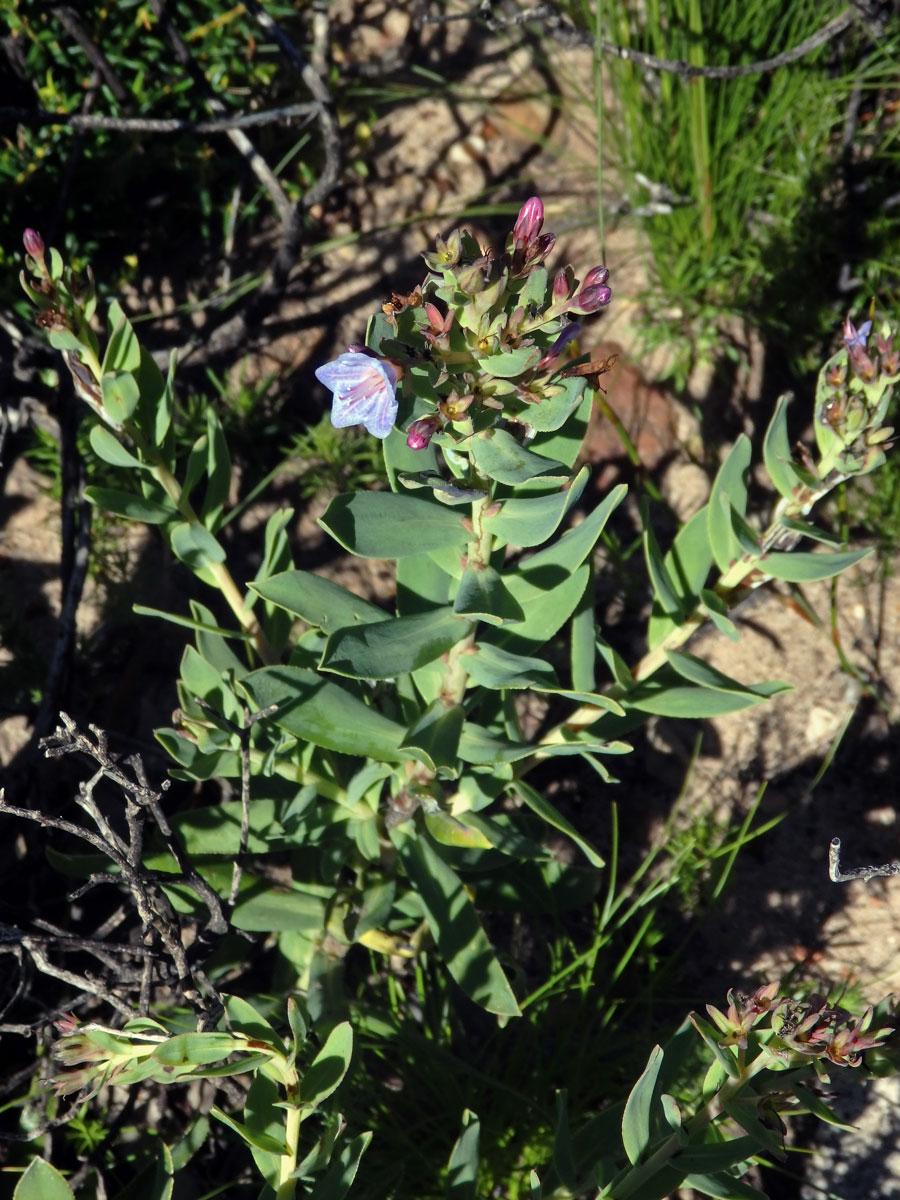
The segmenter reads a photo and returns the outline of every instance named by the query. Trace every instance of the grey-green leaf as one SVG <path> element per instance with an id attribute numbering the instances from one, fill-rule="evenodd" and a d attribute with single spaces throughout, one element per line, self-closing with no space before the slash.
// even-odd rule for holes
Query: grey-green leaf
<path id="1" fill-rule="evenodd" d="M 622 1119 L 622 1132 L 623 1144 L 629 1161 L 633 1164 L 637 1164 L 650 1143 L 652 1111 L 655 1099 L 655 1091 L 657 1080 L 664 1055 L 662 1048 L 657 1045 L 651 1052 L 647 1065 L 628 1097 Z"/>

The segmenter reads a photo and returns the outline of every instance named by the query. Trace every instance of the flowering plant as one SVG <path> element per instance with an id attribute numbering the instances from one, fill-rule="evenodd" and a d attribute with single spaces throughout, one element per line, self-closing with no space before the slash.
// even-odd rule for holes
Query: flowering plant
<path id="1" fill-rule="evenodd" d="M 814 504 L 841 480 L 873 469 L 885 458 L 887 400 L 900 374 L 889 321 L 846 327 L 844 343 L 821 371 L 814 410 L 818 452 L 791 453 L 785 396 L 780 399 L 763 441 L 763 463 L 780 498 L 768 526 L 756 528 L 746 513 L 750 441 L 740 437 L 717 472 L 708 502 L 662 550 L 648 508 L 642 510 L 642 541 L 653 599 L 644 657 L 630 667 L 594 620 L 594 573 L 604 565 L 599 541 L 627 491 L 616 486 L 575 525 L 569 519 L 585 499 L 589 468 L 577 464 L 600 366 L 575 355 L 584 317 L 611 302 L 607 268 L 596 265 L 578 283 L 570 267 L 547 272 L 554 236 L 543 231 L 543 206 L 534 197 L 523 206 L 502 254 L 494 255 L 463 229 L 438 239 L 420 286 L 389 301 L 369 322 L 365 346 L 353 346 L 316 373 L 333 394 L 334 424 L 361 423 L 382 441 L 388 488 L 337 495 L 319 520 L 324 530 L 351 555 L 395 562 L 396 596 L 389 610 L 292 563 L 289 508 L 268 520 L 259 569 L 245 587 L 235 582 L 221 537 L 232 476 L 228 448 L 214 408 L 208 409 L 207 434 L 181 459 L 174 433 L 174 365 L 164 378 L 116 301 L 110 307 L 104 348 L 95 329 L 93 287 L 79 288 L 32 230 L 25 236 L 30 270 L 22 281 L 53 344 L 62 352 L 76 388 L 98 418 L 90 438 L 98 458 L 131 474 L 133 488 L 89 488 L 91 501 L 119 517 L 156 525 L 180 560 L 222 598 L 232 617 L 194 601 L 189 615 L 156 613 L 194 631 L 182 659 L 174 724 L 156 732 L 182 779 L 242 778 L 243 798 L 214 806 L 217 837 L 211 845 L 195 812 L 173 819 L 189 853 L 231 858 L 286 853 L 292 870 L 290 885 L 274 885 L 264 868 L 246 870 L 229 914 L 233 928 L 270 933 L 291 965 L 298 988 L 347 1005 L 340 964 L 356 945 L 390 958 L 432 956 L 472 1001 L 504 1021 L 519 1015 L 522 993 L 481 919 L 493 907 L 546 912 L 593 898 L 605 879 L 602 855 L 530 778 L 539 763 L 578 756 L 603 783 L 613 783 L 609 760 L 630 751 L 625 736 L 653 713 L 698 719 L 757 705 L 786 688 L 778 682 L 734 680 L 680 648 L 707 621 L 729 638 L 739 636 L 729 612 L 751 589 L 773 579 L 801 582 L 830 577 L 860 561 L 868 551 L 842 548 L 807 519 Z M 821 1038 L 821 1016 L 780 1033 L 764 1069 L 780 1071 L 778 1056 L 819 1052 L 852 1064 L 866 1043 L 859 1028 Z M 649 1178 L 651 1126 L 644 1110 L 655 1094 L 657 1065 L 638 1082 L 625 1149 L 635 1172 L 600 1194 L 624 1198 Z M 758 1034 L 757 1017 L 785 1007 L 762 992 L 751 1007 L 729 1010 L 714 1052 L 726 1075 Z M 663 1103 L 669 1133 L 660 1180 L 692 1173 L 677 1111 Z M 751 1152 L 746 1143 L 715 1160 L 726 1173 Z M 550 849 L 550 832 L 572 842 L 569 862 Z M 821 553 L 794 550 L 803 538 L 825 543 Z M 688 1137 L 703 1142 L 712 1110 Z M 154 871 L 177 870 L 165 855 L 153 859 Z M 229 883 L 209 868 L 223 895 Z"/>

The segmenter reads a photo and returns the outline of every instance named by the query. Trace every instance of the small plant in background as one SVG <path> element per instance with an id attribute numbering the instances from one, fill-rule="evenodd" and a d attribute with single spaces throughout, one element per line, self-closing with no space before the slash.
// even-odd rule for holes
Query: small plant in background
<path id="1" fill-rule="evenodd" d="M 205 920 L 223 896 L 228 928 L 270 934 L 279 956 L 279 991 L 304 993 L 317 1032 L 349 1017 L 372 1022 L 366 987 L 349 982 L 359 961 L 387 982 L 397 1009 L 422 1008 L 438 1041 L 449 1027 L 455 987 L 502 1025 L 520 1016 L 540 993 L 510 969 L 510 948 L 484 917 L 493 909 L 553 913 L 596 896 L 608 877 L 602 920 L 618 931 L 642 919 L 621 970 L 651 926 L 650 898 L 670 884 L 632 884 L 627 904 L 610 865 L 538 783 L 540 763 L 578 757 L 601 785 L 613 782 L 608 760 L 629 751 L 625 736 L 654 713 L 695 719 L 745 709 L 785 690 L 783 683 L 735 681 L 680 647 L 707 621 L 736 639 L 730 612 L 751 590 L 773 579 L 801 582 L 832 577 L 864 558 L 809 521 L 810 511 L 836 484 L 880 466 L 891 431 L 884 423 L 892 387 L 900 377 L 891 321 L 846 325 L 842 345 L 821 370 L 814 408 L 817 452 L 791 453 L 785 397 L 779 401 L 763 442 L 763 463 L 780 498 L 768 526 L 757 530 L 746 516 L 750 439 L 738 438 L 717 474 L 709 501 L 663 551 L 648 506 L 641 507 L 642 542 L 653 601 L 645 656 L 630 666 L 595 621 L 593 572 L 605 570 L 597 544 L 627 489 L 616 486 L 578 525 L 565 526 L 585 493 L 588 468 L 575 469 L 600 367 L 576 356 L 583 318 L 611 303 L 607 270 L 595 265 L 578 281 L 571 267 L 548 269 L 555 238 L 543 229 L 543 205 L 534 197 L 524 205 L 501 253 L 482 247 L 466 229 L 438 239 L 418 287 L 396 295 L 370 321 L 365 340 L 317 371 L 332 392 L 334 425 L 362 424 L 382 443 L 389 490 L 355 490 L 333 497 L 319 523 L 338 545 L 357 556 L 395 562 L 396 596 L 390 611 L 292 563 L 287 508 L 269 518 L 259 570 L 246 588 L 234 578 L 220 534 L 229 517 L 231 460 L 222 422 L 210 407 L 204 437 L 187 448 L 173 430 L 174 363 L 164 378 L 117 302 L 110 304 L 105 346 L 93 330 L 94 291 L 75 285 L 59 254 L 29 230 L 26 292 L 96 420 L 89 437 L 98 459 L 127 473 L 121 486 L 88 488 L 90 501 L 121 518 L 155 525 L 181 561 L 210 589 L 211 605 L 163 616 L 194 631 L 182 659 L 174 724 L 156 732 L 180 779 L 240 781 L 241 797 L 174 815 L 164 848 L 148 846 L 134 863 L 104 842 L 107 880 L 148 868 L 155 890 L 188 919 Z M 762 1111 L 790 1111 L 803 1092 L 810 1058 L 852 1063 L 882 1037 L 824 1007 L 800 1010 L 775 987 L 728 1011 L 724 1041 L 695 1022 L 715 1058 L 701 1108 L 686 1120 L 668 1095 L 655 1098 L 663 1052 L 657 1051 L 620 1115 L 602 1114 L 574 1154 L 562 1095 L 549 1194 L 599 1186 L 604 1197 L 663 1196 L 687 1177 L 738 1193 L 742 1164 L 773 1145 Z M 207 1028 L 215 1015 L 206 1000 L 194 1043 L 160 1024 L 88 1042 L 123 1054 L 120 1079 L 161 1078 L 171 1054 L 178 1069 L 204 1075 L 207 1041 L 216 1062 L 233 1051 L 258 1050 L 257 1077 L 271 1079 L 284 1045 L 265 1034 L 260 1046 L 241 1043 L 242 1011 L 227 1035 Z M 470 1114 L 451 1163 L 450 1179 L 474 1182 L 480 1126 Z M 272 1145 L 241 1134 L 263 1157 L 270 1186 L 290 1140 Z M 279 1166 L 278 1200 L 293 1194 L 299 1168 Z M 286 856 L 291 874 L 276 886 L 266 858 Z M 550 848 L 560 833 L 572 844 L 570 862 Z M 803 538 L 823 544 L 820 553 L 793 549 Z M 148 1018 L 149 984 L 135 1015 Z M 760 1017 L 780 1020 L 761 1033 Z"/>

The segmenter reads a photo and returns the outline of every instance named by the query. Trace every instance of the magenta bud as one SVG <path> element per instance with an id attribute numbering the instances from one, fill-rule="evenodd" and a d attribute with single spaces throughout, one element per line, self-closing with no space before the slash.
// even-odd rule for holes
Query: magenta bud
<path id="1" fill-rule="evenodd" d="M 42 261 L 45 250 L 45 246 L 41 235 L 35 230 L 29 228 L 24 231 L 23 238 L 24 247 L 26 251 L 34 260 L 38 262 Z"/>
<path id="2" fill-rule="evenodd" d="M 561 269 L 554 277 L 552 292 L 554 302 L 560 303 L 568 300 L 571 294 L 571 284 L 567 269 Z"/>
<path id="3" fill-rule="evenodd" d="M 407 431 L 407 446 L 414 450 L 424 449 L 428 446 L 434 434 L 442 424 L 437 415 L 418 419 L 411 424 Z"/>
<path id="4" fill-rule="evenodd" d="M 585 277 L 581 285 L 583 289 L 599 285 L 604 285 L 608 282 L 609 274 L 609 270 L 604 266 L 599 266 L 590 270 Z"/>
<path id="5" fill-rule="evenodd" d="M 553 249 L 557 240 L 556 235 L 550 233 L 540 235 L 525 251 L 525 262 L 530 267 L 539 265 Z"/>
<path id="6" fill-rule="evenodd" d="M 609 287 L 604 285 L 596 285 L 581 289 L 572 300 L 569 306 L 570 311 L 586 314 L 594 312 L 609 304 L 611 297 L 611 291 Z"/>
<path id="7" fill-rule="evenodd" d="M 513 230 L 514 242 L 517 247 L 526 247 L 536 239 L 543 225 L 544 209 L 541 200 L 537 197 L 531 197 L 523 206 L 520 211 Z"/>

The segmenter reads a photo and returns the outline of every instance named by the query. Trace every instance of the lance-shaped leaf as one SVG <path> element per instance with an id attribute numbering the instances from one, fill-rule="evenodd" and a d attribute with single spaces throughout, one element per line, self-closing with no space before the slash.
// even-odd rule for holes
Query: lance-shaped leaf
<path id="1" fill-rule="evenodd" d="M 91 486 L 85 489 L 85 496 L 92 504 L 114 515 L 148 524 L 162 524 L 176 516 L 176 511 L 171 502 L 160 502 L 118 489 Z"/>
<path id="2" fill-rule="evenodd" d="M 410 672 L 439 658 L 465 637 L 470 628 L 469 623 L 459 617 L 449 607 L 424 613 L 337 630 L 329 636 L 320 664 L 320 669 L 355 678 L 366 679 L 386 679 Z"/>
<path id="3" fill-rule="evenodd" d="M 400 750 L 406 731 L 404 727 L 373 709 L 339 685 L 323 678 L 315 672 L 300 667 L 265 667 L 246 676 L 240 684 L 257 710 L 276 703 L 280 707 L 272 720 L 279 726 L 295 736 L 326 748 L 357 756 L 367 756 L 384 761 L 400 761 L 416 753 Z"/>
<path id="4" fill-rule="evenodd" d="M 371 1132 L 364 1132 L 346 1143 L 324 1177 L 316 1183 L 307 1193 L 307 1200 L 343 1200 L 350 1190 L 355 1179 L 361 1158 L 371 1141 L 373 1136 Z"/>
<path id="5" fill-rule="evenodd" d="M 417 748 L 428 756 L 433 769 L 454 770 L 457 766 L 459 742 L 464 720 L 464 709 L 459 705 L 447 705 L 441 700 L 435 700 L 408 730 L 402 745 Z"/>
<path id="6" fill-rule="evenodd" d="M 459 616 L 484 621 L 492 625 L 501 625 L 511 622 L 521 622 L 525 615 L 518 601 L 512 596 L 499 572 L 491 566 L 479 567 L 470 566 L 465 569 L 460 582 L 452 610 Z"/>
<path id="7" fill-rule="evenodd" d="M 115 466 L 131 469 L 145 469 L 146 465 L 137 458 L 103 425 L 96 424 L 91 427 L 89 437 L 90 443 L 94 451 L 103 461 Z"/>
<path id="8" fill-rule="evenodd" d="M 40 1157 L 34 1157 L 20 1178 L 13 1194 L 13 1200 L 75 1200 L 74 1194 L 62 1175 L 50 1164 Z"/>
<path id="9" fill-rule="evenodd" d="M 542 794 L 522 780 L 517 780 L 513 786 L 513 791 L 529 808 L 543 819 L 547 824 L 568 836 L 582 851 L 594 867 L 601 868 L 605 865 L 603 859 L 594 848 Z"/>
<path id="10" fill-rule="evenodd" d="M 649 1144 L 651 1137 L 651 1118 L 656 1098 L 655 1094 L 657 1081 L 664 1054 L 662 1048 L 657 1045 L 651 1052 L 647 1065 L 628 1097 L 622 1119 L 622 1140 L 629 1161 L 633 1164 L 639 1163 Z"/>
<path id="11" fill-rule="evenodd" d="M 497 428 L 476 436 L 471 443 L 472 458 L 480 471 L 489 478 L 508 485 L 516 485 L 531 481 L 543 481 L 560 484 L 569 478 L 569 471 L 567 467 L 544 456 L 532 452 L 526 448 L 506 430 Z"/>
<path id="12" fill-rule="evenodd" d="M 766 1194 L 731 1174 L 723 1172 L 718 1174 L 709 1174 L 691 1173 L 684 1180 L 684 1184 L 696 1191 L 720 1200 L 767 1200 Z"/>
<path id="13" fill-rule="evenodd" d="M 761 570 L 775 578 L 790 582 L 802 583 L 829 578 L 846 570 L 869 556 L 872 552 L 870 548 L 831 553 L 791 552 L 771 552 L 761 559 L 758 565 Z"/>
<path id="14" fill-rule="evenodd" d="M 524 406 L 519 415 L 537 432 L 552 432 L 562 429 L 582 402 L 586 383 L 585 378 L 571 377 L 563 379 L 557 379 L 547 388 L 540 404 Z"/>
<path id="15" fill-rule="evenodd" d="M 132 326 L 118 300 L 113 300 L 110 304 L 108 312 L 108 325 L 110 334 L 102 365 L 103 373 L 119 371 L 132 372 L 139 367 L 141 359 L 141 348 Z"/>
<path id="16" fill-rule="evenodd" d="M 749 439 L 743 433 L 737 440 L 719 470 L 713 485 L 707 510 L 708 530 L 710 544 L 715 561 L 721 572 L 725 570 L 742 555 L 741 545 L 734 531 L 732 519 L 732 508 L 742 517 L 746 514 L 747 488 L 745 475 L 750 463 L 751 447 Z"/>
<path id="17" fill-rule="evenodd" d="M 787 406 L 792 394 L 786 393 L 779 397 L 774 414 L 767 428 L 763 443 L 763 457 L 766 469 L 776 489 L 783 498 L 791 499 L 802 482 L 794 468 L 787 426 Z"/>
<path id="18" fill-rule="evenodd" d="M 510 379 L 517 377 L 535 365 L 541 357 L 542 353 L 541 349 L 533 346 L 527 346 L 506 352 L 490 355 L 479 359 L 479 367 L 485 372 L 497 378 Z"/>
<path id="19" fill-rule="evenodd" d="M 451 975 L 470 998 L 487 1010 L 502 1017 L 519 1016 L 520 1011 L 509 983 L 497 959 L 493 948 L 480 923 L 468 894 L 460 879 L 430 843 L 425 835 L 419 835 L 409 825 L 392 828 L 389 832 L 405 869 L 423 903 L 431 931 Z"/>
<path id="20" fill-rule="evenodd" d="M 341 546 L 359 556 L 383 559 L 393 559 L 465 544 L 471 536 L 462 523 L 462 518 L 452 508 L 413 497 L 381 492 L 357 492 L 336 497 L 318 522 Z"/>
<path id="21" fill-rule="evenodd" d="M 170 543 L 175 554 L 193 570 L 201 570 L 212 564 L 224 562 L 226 557 L 224 549 L 209 530 L 197 522 L 180 522 L 170 532 Z"/>
<path id="22" fill-rule="evenodd" d="M 451 1153 L 447 1175 L 446 1200 L 476 1200 L 476 1186 L 479 1162 L 479 1146 L 480 1124 L 477 1114 L 467 1109 L 462 1114 L 462 1131 Z"/>
<path id="23" fill-rule="evenodd" d="M 707 510 L 704 505 L 681 529 L 663 560 L 667 578 L 678 597 L 681 612 L 690 612 L 695 605 L 698 597 L 707 580 L 713 561 L 709 539 Z M 658 645 L 676 626 L 676 620 L 664 614 L 661 607 L 655 606 L 648 628 L 648 644 L 651 649 Z"/>
<path id="24" fill-rule="evenodd" d="M 303 1075 L 300 1085 L 300 1099 L 305 1108 L 314 1108 L 334 1092 L 343 1079 L 349 1067 L 353 1049 L 353 1033 L 349 1022 L 341 1022 L 331 1031 L 324 1045 Z"/>
<path id="25" fill-rule="evenodd" d="M 501 509 L 496 515 L 484 518 L 484 526 L 493 535 L 514 546 L 527 547 L 542 545 L 555 533 L 566 514 L 580 498 L 589 475 L 588 467 L 584 467 L 573 480 L 570 487 L 546 496 L 534 497 L 514 497 L 501 502 Z"/>
<path id="26" fill-rule="evenodd" d="M 423 488 L 429 488 L 440 502 L 449 505 L 469 504 L 486 496 L 483 490 L 463 487 L 456 481 L 443 478 L 438 471 L 413 473 L 399 472 L 397 478 L 404 488 L 412 490 Z"/>
<path id="27" fill-rule="evenodd" d="M 104 408 L 114 423 L 120 427 L 130 418 L 137 408 L 140 398 L 138 385 L 132 374 L 126 371 L 115 371 L 103 375 L 101 382 L 101 390 Z"/>
<path id="28" fill-rule="evenodd" d="M 311 572 L 300 570 L 289 570 L 271 576 L 263 582 L 254 582 L 249 585 L 260 596 L 328 633 L 332 633 L 338 629 L 390 619 L 388 613 L 335 583 Z"/>

